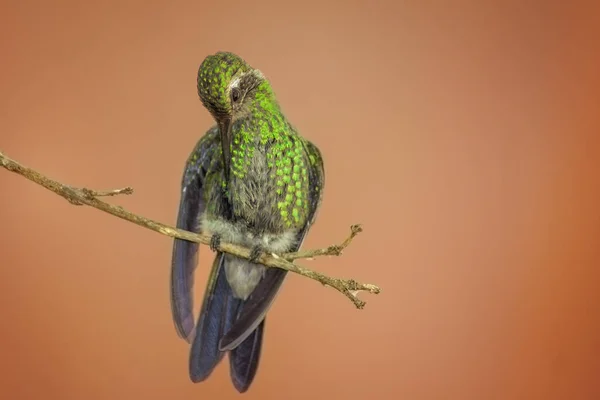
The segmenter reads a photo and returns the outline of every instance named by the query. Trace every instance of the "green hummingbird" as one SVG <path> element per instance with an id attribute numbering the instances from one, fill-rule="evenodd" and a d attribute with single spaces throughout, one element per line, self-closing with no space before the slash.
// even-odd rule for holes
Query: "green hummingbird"
<path id="1" fill-rule="evenodd" d="M 229 353 L 231 380 L 240 393 L 247 391 L 255 376 L 259 362 L 267 312 L 272 304 L 286 276 L 286 271 L 262 266 L 256 262 L 263 253 L 280 253 L 297 251 L 315 220 L 322 198 L 324 182 L 324 166 L 320 151 L 314 144 L 301 136 L 284 115 L 269 82 L 261 72 L 233 53 L 219 52 L 205 58 L 198 69 L 197 88 L 201 102 L 217 123 L 200 138 L 186 163 L 181 186 L 181 196 L 177 220 L 177 228 L 212 235 L 211 248 L 216 254 L 208 281 L 201 310 L 196 325 L 193 314 L 193 276 L 197 263 L 198 243 L 175 239 L 173 248 L 171 278 L 171 300 L 173 320 L 179 336 L 190 342 L 189 373 L 192 383 L 206 380 L 225 354 Z M 218 251 L 221 241 L 244 246 L 252 250 L 250 261 Z"/>

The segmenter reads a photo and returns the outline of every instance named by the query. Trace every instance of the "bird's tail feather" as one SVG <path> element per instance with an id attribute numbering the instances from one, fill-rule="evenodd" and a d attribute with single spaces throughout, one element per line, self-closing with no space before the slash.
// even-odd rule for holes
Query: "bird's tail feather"
<path id="1" fill-rule="evenodd" d="M 223 253 L 217 252 L 208 282 L 202 307 L 194 335 L 190 354 L 189 365 L 190 379 L 194 382 L 200 382 L 206 380 L 225 355 L 226 351 L 221 351 L 219 345 L 221 340 L 228 332 L 239 317 L 245 302 L 240 299 L 234 297 L 231 287 L 227 281 L 224 267 L 226 258 Z M 245 392 L 252 382 L 256 373 L 260 357 L 264 326 L 264 319 L 249 336 L 234 349 L 230 349 L 230 374 L 234 385 L 239 392 Z"/>
<path id="2" fill-rule="evenodd" d="M 218 252 L 215 258 L 205 293 L 204 299 L 195 331 L 190 353 L 189 366 L 190 379 L 194 382 L 201 382 L 208 378 L 226 353 L 219 350 L 219 343 L 223 335 L 228 331 L 235 320 L 241 305 L 241 300 L 235 298 L 225 276 L 224 263 L 225 258 L 223 253 Z"/>
<path id="3" fill-rule="evenodd" d="M 241 393 L 246 392 L 253 380 L 256 374 L 260 358 L 261 350 L 265 321 L 264 317 L 262 321 L 258 326 L 238 347 L 230 351 L 229 355 L 230 363 L 230 375 L 235 388 Z"/>

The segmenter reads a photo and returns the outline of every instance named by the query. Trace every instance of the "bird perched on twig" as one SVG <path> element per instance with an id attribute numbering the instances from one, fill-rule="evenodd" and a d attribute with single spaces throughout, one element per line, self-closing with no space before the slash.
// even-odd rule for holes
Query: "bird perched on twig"
<path id="1" fill-rule="evenodd" d="M 267 313 L 288 271 L 275 268 L 268 268 L 256 262 L 263 252 L 278 253 L 297 251 L 314 221 L 321 202 L 324 183 L 324 165 L 319 149 L 300 135 L 283 114 L 270 83 L 259 70 L 253 68 L 237 55 L 227 52 L 219 52 L 205 58 L 198 70 L 197 89 L 202 103 L 217 122 L 198 142 L 185 164 L 177 223 L 178 228 L 212 235 L 211 247 L 216 253 L 197 324 L 193 321 L 193 277 L 197 262 L 198 244 L 176 238 L 174 243 L 171 276 L 171 299 L 173 318 L 178 334 L 192 344 L 189 361 L 189 372 L 192 382 L 199 382 L 208 378 L 225 353 L 229 352 L 231 380 L 239 392 L 247 391 L 255 376 L 259 361 Z M 220 240 L 253 249 L 249 261 L 219 251 Z"/>

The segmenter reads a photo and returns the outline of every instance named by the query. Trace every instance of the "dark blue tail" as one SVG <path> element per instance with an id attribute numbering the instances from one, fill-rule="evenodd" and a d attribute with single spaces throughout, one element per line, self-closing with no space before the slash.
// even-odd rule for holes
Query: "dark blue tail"
<path id="1" fill-rule="evenodd" d="M 237 390 L 241 393 L 245 392 L 251 384 L 255 376 L 258 366 L 260 357 L 264 328 L 266 317 L 251 334 L 237 347 L 229 353 L 230 361 L 230 373 L 232 381 Z"/>
<path id="2" fill-rule="evenodd" d="M 198 321 L 194 338 L 192 343 L 189 362 L 189 369 L 190 379 L 194 382 L 201 382 L 208 378 L 214 369 L 223 358 L 225 352 L 219 350 L 219 344 L 221 339 L 230 329 L 239 316 L 245 301 L 235 298 L 225 276 L 224 263 L 225 257 L 219 252 L 215 258 Z M 238 392 L 246 392 L 255 377 L 260 357 L 264 326 L 264 319 L 255 330 L 241 343 L 234 349 L 230 351 L 230 372 L 232 381 Z"/>

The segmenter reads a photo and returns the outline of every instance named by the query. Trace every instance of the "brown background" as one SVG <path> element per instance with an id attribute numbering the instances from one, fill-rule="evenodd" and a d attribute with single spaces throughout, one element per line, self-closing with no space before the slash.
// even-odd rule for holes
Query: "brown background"
<path id="1" fill-rule="evenodd" d="M 206 55 L 222 49 L 237 52 L 269 76 L 290 119 L 306 137 L 318 144 L 326 157 L 327 188 L 320 216 L 305 247 L 325 246 L 344 238 L 351 223 L 364 223 L 365 232 L 341 258 L 305 262 L 318 270 L 382 285 L 381 296 L 363 296 L 369 304 L 359 312 L 342 296 L 307 279 L 291 276 L 270 314 L 260 371 L 246 399 L 600 399 L 600 328 L 598 259 L 600 255 L 599 103 L 598 14 L 590 7 L 494 2 L 355 2 L 207 2 L 147 2 L 3 1 L 0 12 L 0 148 L 10 156 L 67 183 L 101 189 L 133 185 L 136 195 L 113 200 L 133 211 L 171 224 L 175 220 L 182 166 L 195 141 L 213 122 L 196 97 L 196 69 Z M 0 318 L 0 399 L 238 399 L 223 363 L 207 382 L 193 386 L 187 375 L 188 346 L 177 337 L 171 322 L 168 288 L 172 240 L 92 209 L 78 208 L 18 176 L 0 170 Z M 212 254 L 203 247 L 196 288 L 200 300 Z"/>

